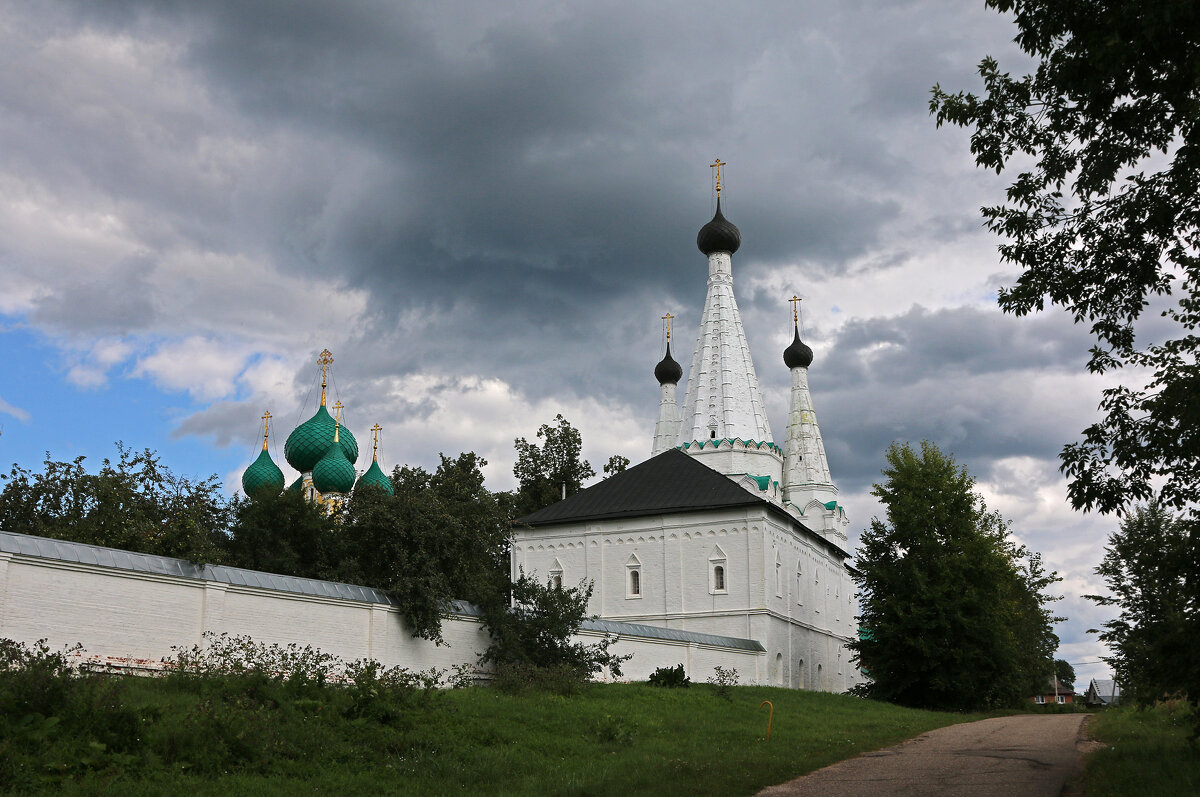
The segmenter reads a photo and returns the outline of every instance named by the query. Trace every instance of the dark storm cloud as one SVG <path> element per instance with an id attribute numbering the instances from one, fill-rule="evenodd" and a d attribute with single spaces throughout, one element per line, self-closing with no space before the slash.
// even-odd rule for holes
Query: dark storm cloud
<path id="1" fill-rule="evenodd" d="M 1003 315 L 996 309 L 961 307 L 932 311 L 916 306 L 900 316 L 854 320 L 842 326 L 828 350 L 820 353 L 809 370 L 829 458 L 845 488 L 858 491 L 878 479 L 885 449 L 894 441 L 916 443 L 926 438 L 957 454 L 975 476 L 985 479 L 1002 476 L 993 472 L 995 462 L 1003 457 L 1026 456 L 1053 462 L 1064 444 L 1077 437 L 1091 419 L 1099 393 L 1069 380 L 1082 373 L 1089 341 L 1085 331 L 1058 313 L 1019 319 Z M 777 395 L 787 388 L 773 368 L 766 369 L 768 389 Z"/>
<path id="2" fill-rule="evenodd" d="M 531 393 L 592 386 L 586 369 L 549 370 L 556 362 L 596 363 L 597 343 L 612 334 L 616 314 L 627 327 L 634 296 L 678 296 L 695 306 L 703 292 L 703 262 L 694 248 L 694 232 L 711 214 L 706 163 L 717 153 L 729 160 L 727 206 L 761 264 L 805 261 L 818 273 L 838 273 L 879 242 L 884 229 L 908 209 L 920 154 L 904 150 L 894 125 L 930 126 L 922 99 L 938 66 L 938 32 L 897 22 L 930 13 L 910 4 L 848 5 L 835 11 L 748 4 L 733 14 L 720 5 L 529 5 L 498 12 L 492 4 L 401 5 L 386 3 L 87 3 L 68 17 L 101 30 L 169 44 L 209 111 L 193 119 L 185 102 L 174 117 L 157 117 L 162 149 L 113 122 L 96 141 L 96 159 L 77 165 L 96 184 L 143 206 L 148 236 L 154 222 L 211 250 L 265 252 L 279 267 L 369 290 L 381 329 L 414 312 L 427 316 L 429 328 L 395 362 L 413 370 L 453 359 L 456 367 L 514 379 Z M 235 185 L 206 185 L 172 167 L 176 151 L 194 151 L 199 133 L 256 141 L 274 155 L 250 163 Z M 948 27 L 987 24 L 954 11 L 937 18 Z M 637 359 L 627 354 L 601 366 L 628 367 Z M 471 326 L 441 318 L 452 311 L 471 317 Z"/>
<path id="3" fill-rule="evenodd" d="M 123 335 L 145 328 L 155 320 L 156 312 L 151 299 L 152 293 L 145 281 L 150 265 L 141 259 L 134 258 L 114 268 L 105 281 L 98 281 L 85 275 L 62 286 L 55 292 L 35 298 L 31 321 L 35 324 L 47 327 L 59 332 L 86 337 L 97 334 L 112 334 Z"/>

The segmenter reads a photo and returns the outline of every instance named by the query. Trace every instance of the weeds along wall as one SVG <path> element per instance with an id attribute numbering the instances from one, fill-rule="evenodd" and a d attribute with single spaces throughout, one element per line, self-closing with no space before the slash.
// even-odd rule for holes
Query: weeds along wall
<path id="1" fill-rule="evenodd" d="M 394 601 L 384 593 L 368 588 L 211 565 L 0 531 L 0 636 L 28 643 L 45 638 L 52 648 L 81 643 L 86 660 L 120 669 L 153 671 L 172 655 L 172 648 L 200 643 L 205 632 L 245 635 L 264 643 L 309 645 L 345 660 L 372 658 L 386 665 L 420 669 L 473 665 L 490 640 L 474 607 L 456 603 L 442 627 L 444 646 L 411 636 Z M 719 666 L 736 668 L 743 683 L 761 683 L 765 665 L 763 648 L 757 642 L 625 623 L 590 621 L 576 637 L 587 644 L 607 635 L 619 637 L 612 651 L 633 656 L 623 667 L 623 680 L 643 680 L 657 668 L 683 663 L 690 678 L 703 681 Z"/>

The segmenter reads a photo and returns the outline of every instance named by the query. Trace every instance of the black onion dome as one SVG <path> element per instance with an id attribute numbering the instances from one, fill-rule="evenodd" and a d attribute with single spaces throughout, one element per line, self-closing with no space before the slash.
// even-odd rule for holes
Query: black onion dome
<path id="1" fill-rule="evenodd" d="M 707 256 L 717 252 L 725 252 L 732 254 L 738 250 L 741 241 L 739 229 L 724 217 L 721 211 L 720 199 L 718 196 L 716 212 L 713 218 L 701 228 L 697 236 L 697 245 L 700 251 Z"/>
<path id="2" fill-rule="evenodd" d="M 786 348 L 783 354 L 785 365 L 790 369 L 801 367 L 807 368 L 813 362 L 813 350 L 801 341 L 797 327 L 793 342 Z"/>
<path id="3" fill-rule="evenodd" d="M 654 370 L 655 377 L 660 384 L 678 384 L 682 376 L 682 367 L 671 357 L 669 341 L 668 341 L 665 356 L 656 366 Z"/>

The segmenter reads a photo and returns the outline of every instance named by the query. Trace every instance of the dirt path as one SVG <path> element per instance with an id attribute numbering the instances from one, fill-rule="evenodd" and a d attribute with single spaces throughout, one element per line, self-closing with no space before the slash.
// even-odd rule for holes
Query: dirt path
<path id="1" fill-rule="evenodd" d="M 1059 797 L 1067 779 L 1078 771 L 1085 742 L 1082 727 L 1086 714 L 1062 714 L 1058 715 L 1026 715 L 991 719 L 941 728 L 901 744 L 835 764 L 789 782 L 762 790 L 758 797 L 800 797 L 807 794 L 825 797 L 916 797 L 920 795 L 968 795 L 972 797 Z"/>

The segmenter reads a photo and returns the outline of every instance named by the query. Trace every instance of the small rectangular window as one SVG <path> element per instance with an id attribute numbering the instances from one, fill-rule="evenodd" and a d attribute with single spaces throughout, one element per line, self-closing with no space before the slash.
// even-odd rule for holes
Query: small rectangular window
<path id="1" fill-rule="evenodd" d="M 1066 696 L 1064 695 L 1057 695 L 1056 698 L 1057 699 L 1057 703 L 1061 704 L 1065 704 L 1066 700 Z"/>
<path id="2" fill-rule="evenodd" d="M 627 597 L 634 598 L 641 596 L 640 572 L 640 568 L 630 568 L 628 572 L 628 593 Z"/>

